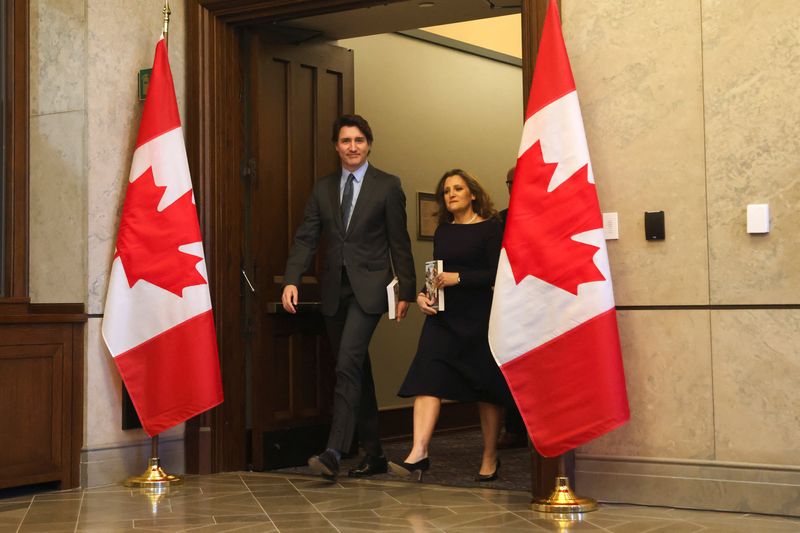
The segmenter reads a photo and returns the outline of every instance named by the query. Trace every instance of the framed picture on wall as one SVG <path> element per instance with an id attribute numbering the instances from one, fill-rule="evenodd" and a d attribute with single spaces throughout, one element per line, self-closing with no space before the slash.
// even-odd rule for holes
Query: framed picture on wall
<path id="1" fill-rule="evenodd" d="M 417 192 L 418 208 L 418 231 L 417 236 L 418 240 L 433 240 L 435 230 L 438 224 L 438 206 L 436 200 L 436 195 L 432 193 Z"/>

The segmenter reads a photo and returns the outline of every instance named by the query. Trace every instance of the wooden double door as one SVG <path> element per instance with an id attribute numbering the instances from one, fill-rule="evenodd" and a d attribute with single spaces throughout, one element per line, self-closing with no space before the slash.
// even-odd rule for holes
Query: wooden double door
<path id="1" fill-rule="evenodd" d="M 286 314 L 280 305 L 283 272 L 295 230 L 302 220 L 305 204 L 316 178 L 337 169 L 340 163 L 331 143 L 331 125 L 338 115 L 354 111 L 353 52 L 328 44 L 282 45 L 266 31 L 244 33 L 244 159 L 242 167 L 242 233 L 229 238 L 241 238 L 242 290 L 242 332 L 247 392 L 244 396 L 247 463 L 257 471 L 304 463 L 309 455 L 324 449 L 330 422 L 334 380 L 334 362 L 319 309 L 320 295 L 318 277 L 321 265 L 319 260 L 304 277 L 299 291 L 301 302 L 297 315 Z"/>

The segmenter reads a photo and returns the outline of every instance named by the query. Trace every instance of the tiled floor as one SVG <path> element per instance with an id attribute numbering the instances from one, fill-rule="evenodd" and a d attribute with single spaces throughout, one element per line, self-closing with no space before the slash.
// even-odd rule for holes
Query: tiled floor
<path id="1" fill-rule="evenodd" d="M 228 473 L 203 476 L 188 476 L 182 488 L 172 490 L 158 501 L 151 501 L 148 496 L 119 486 L 22 496 L 0 500 L 0 532 L 95 532 L 100 533 L 153 531 L 164 532 L 190 531 L 197 532 L 355 532 L 378 531 L 445 532 L 520 531 L 645 533 L 737 532 L 746 533 L 800 532 L 800 519 L 603 504 L 598 511 L 586 513 L 581 521 L 560 522 L 529 511 L 529 495 L 524 492 L 482 488 L 455 488 L 423 483 L 342 479 L 336 485 L 308 476 L 274 474 Z"/>

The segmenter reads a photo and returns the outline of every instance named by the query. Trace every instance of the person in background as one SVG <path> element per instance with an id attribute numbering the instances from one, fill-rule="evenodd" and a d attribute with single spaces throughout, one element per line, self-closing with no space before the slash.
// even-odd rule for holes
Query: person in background
<path id="1" fill-rule="evenodd" d="M 473 176 L 459 168 L 446 172 L 438 182 L 436 193 L 439 210 L 439 224 L 434 235 L 434 259 L 443 261 L 443 270 L 435 277 L 437 288 L 444 288 L 445 310 L 440 312 L 431 307 L 432 301 L 428 294 L 421 292 L 417 295 L 417 304 L 426 317 L 419 341 L 417 352 L 398 394 L 402 397 L 414 397 L 413 447 L 401 463 L 389 462 L 390 471 L 398 475 L 421 480 L 423 473 L 430 468 L 429 446 L 443 399 L 478 403 L 484 448 L 476 481 L 494 481 L 501 467 L 496 448 L 504 406 L 511 402 L 510 394 L 498 366 L 492 356 L 488 344 L 488 324 L 502 237 L 502 227 L 488 195 Z"/>
<path id="2" fill-rule="evenodd" d="M 528 442 L 527 431 L 523 420 L 515 403 L 513 402 L 506 408 L 504 420 L 504 431 L 500 437 L 497 444 L 498 449 L 504 449 L 523 448 L 528 446 Z M 511 194 L 515 171 L 515 166 L 508 170 L 506 178 L 506 183 L 509 195 Z M 504 209 L 498 213 L 499 218 L 504 226 L 507 218 L 508 209 Z"/>

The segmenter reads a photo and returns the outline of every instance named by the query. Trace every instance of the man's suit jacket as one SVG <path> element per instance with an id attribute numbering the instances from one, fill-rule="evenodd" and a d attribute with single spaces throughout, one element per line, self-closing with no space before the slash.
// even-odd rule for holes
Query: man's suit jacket
<path id="1" fill-rule="evenodd" d="M 399 178 L 382 171 L 369 164 L 346 232 L 343 227 L 340 211 L 340 187 L 341 171 L 330 174 L 317 181 L 307 202 L 303 220 L 296 232 L 294 242 L 287 261 L 284 283 L 299 286 L 302 275 L 310 266 L 322 235 L 326 243 L 321 276 L 322 314 L 330 316 L 337 312 L 341 282 L 342 268 L 346 268 L 349 280 L 358 304 L 366 313 L 379 314 L 387 311 L 386 285 L 393 279 L 392 262 L 399 281 L 399 300 L 414 301 L 416 292 L 414 267 L 407 227 L 406 202 Z"/>

